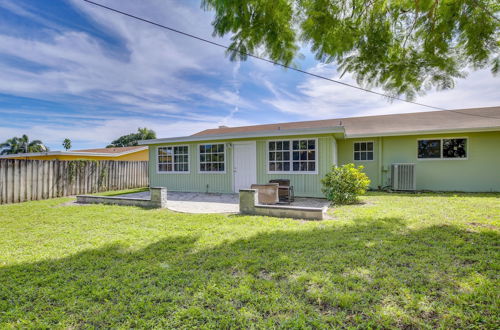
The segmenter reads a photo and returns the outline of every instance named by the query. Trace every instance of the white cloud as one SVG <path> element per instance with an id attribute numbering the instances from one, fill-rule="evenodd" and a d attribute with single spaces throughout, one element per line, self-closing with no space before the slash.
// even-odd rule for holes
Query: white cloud
<path id="1" fill-rule="evenodd" d="M 309 76 L 303 82 L 296 86 L 294 93 L 289 89 L 284 88 L 260 76 L 263 83 L 273 95 L 264 101 L 283 113 L 303 116 L 312 119 L 343 117 L 426 111 L 432 111 L 433 109 L 399 101 L 390 101 L 386 98 Z M 440 91 L 428 91 L 426 95 L 416 98 L 416 102 L 447 109 L 454 109 L 491 106 L 498 106 L 500 102 L 500 90 L 498 86 L 498 78 L 493 77 L 488 70 L 473 71 L 466 79 L 458 80 L 455 89 Z M 318 65 L 310 71 L 327 77 L 356 85 L 355 81 L 348 74 L 339 79 L 339 75 L 331 65 Z"/>
<path id="2" fill-rule="evenodd" d="M 0 7 L 16 14 L 37 22 L 46 28 L 21 37 L 25 31 L 0 21 L 0 55 L 17 58 L 31 65 L 11 65 L 8 61 L 0 62 L 0 93 L 55 102 L 73 108 L 65 113 L 32 109 L 27 105 L 21 109 L 6 109 L 0 106 L 0 140 L 27 133 L 33 138 L 40 138 L 58 150 L 63 139 L 70 136 L 76 148 L 104 146 L 113 139 L 145 126 L 154 129 L 159 137 L 180 136 L 221 125 L 234 126 L 256 124 L 275 120 L 286 121 L 430 110 L 400 102 L 389 103 L 384 98 L 299 74 L 253 59 L 247 64 L 231 63 L 224 55 L 223 50 L 102 9 L 79 0 L 68 0 L 77 10 L 90 18 L 92 26 L 77 26 L 63 17 L 58 20 L 43 19 L 51 13 L 38 13 L 32 6 L 12 0 L 0 0 Z M 104 4 L 206 38 L 212 38 L 211 14 L 183 2 L 171 0 L 148 0 L 147 5 L 142 1 L 98 0 Z M 457 108 L 498 105 L 500 100 L 498 81 L 485 71 L 477 71 L 458 83 L 454 90 L 430 93 L 416 101 L 447 108 Z M 313 71 L 337 79 L 338 75 L 332 65 L 317 65 Z M 2 114 L 25 116 L 32 115 L 33 121 L 16 121 L 14 128 L 11 119 L 2 121 Z M 100 30 L 116 39 L 112 45 L 93 34 L 93 30 Z M 266 89 L 270 95 L 251 89 L 256 86 Z M 356 84 L 348 75 L 341 80 Z M 252 99 L 242 97 L 249 91 Z M 227 37 L 220 42 L 230 44 Z"/>
<path id="3" fill-rule="evenodd" d="M 155 119 L 138 117 L 130 117 L 121 119 L 101 117 L 97 116 L 88 118 L 81 118 L 77 116 L 69 116 L 63 115 L 63 117 L 57 117 L 53 118 L 49 121 L 41 123 L 31 123 L 14 127 L 3 127 L 0 131 L 0 141 L 3 141 L 11 137 L 26 134 L 33 139 L 40 139 L 54 150 L 60 149 L 63 139 L 68 137 L 72 140 L 74 148 L 84 148 L 88 146 L 104 147 L 113 140 L 125 134 L 136 132 L 138 127 L 148 127 L 156 132 L 158 137 L 170 137 L 190 135 L 205 129 L 217 127 L 226 118 L 215 116 L 209 119 L 201 120 L 180 119 L 174 120 Z M 255 123 L 231 118 L 230 124 L 235 126 L 255 124 Z"/>
<path id="4" fill-rule="evenodd" d="M 76 109 L 73 113 L 61 113 L 50 111 L 43 113 L 32 110 L 13 110 L 19 115 L 30 112 L 35 119 L 30 123 L 16 123 L 16 127 L 11 127 L 0 119 L 0 140 L 16 135 L 27 133 L 34 138 L 39 138 L 57 149 L 63 138 L 71 137 L 75 144 L 101 146 L 118 137 L 144 126 L 154 129 L 160 137 L 188 135 L 221 124 L 232 125 L 247 125 L 253 123 L 233 118 L 240 108 L 252 109 L 253 104 L 239 95 L 238 75 L 240 63 L 231 63 L 225 58 L 223 50 L 96 7 L 79 0 L 70 0 L 71 4 L 92 21 L 98 29 L 106 31 L 121 43 L 121 47 L 111 47 L 104 41 L 88 33 L 92 27 L 84 27 L 78 31 L 70 29 L 75 25 L 63 18 L 56 23 L 45 20 L 29 5 L 20 5 L 13 1 L 0 0 L 0 6 L 18 15 L 37 21 L 46 27 L 43 38 L 38 35 L 21 37 L 21 33 L 14 33 L 3 25 L 0 31 L 0 55 L 14 57 L 27 62 L 30 66 L 13 66 L 8 62 L 0 62 L 0 92 L 4 94 L 65 103 Z M 207 38 L 211 38 L 211 14 L 172 0 L 151 0 L 146 7 L 143 2 L 129 1 L 101 1 L 101 3 Z M 213 79 L 228 83 L 213 84 Z M 0 113 L 9 113 L 9 109 L 0 109 Z M 186 78 L 193 73 L 199 78 Z"/>
<path id="5" fill-rule="evenodd" d="M 94 6 L 81 1 L 72 1 L 73 5 L 91 18 L 95 23 L 123 42 L 125 49 L 121 54 L 104 47 L 102 41 L 86 33 L 67 30 L 62 32 L 52 31 L 47 39 L 39 40 L 4 34 L 0 34 L 0 54 L 14 56 L 41 66 L 40 70 L 35 71 L 18 67 L 14 68 L 7 64 L 0 64 L 0 92 L 8 94 L 50 99 L 55 95 L 68 95 L 115 103 L 136 108 L 169 112 L 181 111 L 173 104 L 177 101 L 193 100 L 201 95 L 204 99 L 242 107 L 249 107 L 250 103 L 240 99 L 233 91 L 222 88 L 210 88 L 200 82 L 185 79 L 186 72 L 195 72 L 199 75 L 213 76 L 215 72 L 223 80 L 225 75 L 230 75 L 233 66 L 223 57 L 223 50 L 175 34 Z M 173 1 L 149 1 L 147 6 L 137 2 L 102 1 L 103 3 L 156 21 L 163 22 L 196 34 L 206 35 L 210 27 L 210 16 L 202 11 L 190 9 Z M 10 9 L 27 16 L 32 15 L 25 7 L 21 12 L 19 7 L 3 0 L 3 4 L 11 4 Z"/>

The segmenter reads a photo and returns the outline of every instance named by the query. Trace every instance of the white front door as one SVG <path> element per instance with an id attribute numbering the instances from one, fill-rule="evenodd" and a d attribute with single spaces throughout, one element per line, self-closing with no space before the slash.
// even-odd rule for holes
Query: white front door
<path id="1" fill-rule="evenodd" d="M 256 171 L 256 144 L 254 140 L 249 142 L 237 142 L 233 143 L 233 188 L 236 193 L 241 189 L 249 189 L 252 184 L 256 183 L 257 178 Z"/>

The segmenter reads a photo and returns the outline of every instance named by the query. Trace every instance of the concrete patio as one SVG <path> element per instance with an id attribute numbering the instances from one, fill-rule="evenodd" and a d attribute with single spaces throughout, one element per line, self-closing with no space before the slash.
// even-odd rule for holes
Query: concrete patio
<path id="1" fill-rule="evenodd" d="M 174 211 L 186 213 L 239 213 L 239 194 L 203 193 L 193 193 L 168 191 L 167 200 L 168 198 L 167 208 Z M 315 207 L 322 208 L 329 205 L 329 203 L 326 199 L 312 198 L 299 198 L 294 199 L 296 200 L 290 206 L 307 207 Z M 129 198 L 150 199 L 150 194 L 149 190 L 144 192 L 120 195 L 115 197 Z"/>

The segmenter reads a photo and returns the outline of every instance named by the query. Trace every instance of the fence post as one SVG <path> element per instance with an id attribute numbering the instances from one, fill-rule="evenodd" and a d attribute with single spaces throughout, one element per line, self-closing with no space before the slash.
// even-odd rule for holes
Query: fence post
<path id="1" fill-rule="evenodd" d="M 0 204 L 2 204 L 6 203 L 6 176 L 5 172 L 6 164 L 5 160 L 0 160 Z"/>
<path id="2" fill-rule="evenodd" d="M 27 201 L 31 201 L 32 199 L 32 195 L 33 183 L 32 185 L 33 180 L 32 161 L 33 160 L 27 160 L 26 163 L 26 178 L 25 182 L 26 186 L 26 199 Z"/>
<path id="3" fill-rule="evenodd" d="M 53 170 L 54 170 L 53 165 L 54 161 L 50 160 L 49 159 L 48 166 L 48 198 L 53 198 L 53 179 L 54 175 Z"/>
<path id="4" fill-rule="evenodd" d="M 117 190 L 141 187 L 148 185 L 148 162 L 140 161 L 106 161 L 88 162 L 49 160 L 21 160 L 5 159 L 0 161 L 0 204 L 14 203 L 19 202 L 52 198 L 85 193 L 93 193 L 106 190 Z"/>

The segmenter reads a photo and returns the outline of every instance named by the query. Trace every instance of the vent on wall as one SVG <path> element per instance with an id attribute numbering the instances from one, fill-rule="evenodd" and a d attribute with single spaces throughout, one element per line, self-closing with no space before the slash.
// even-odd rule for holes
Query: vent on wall
<path id="1" fill-rule="evenodd" d="M 391 169 L 391 182 L 393 190 L 408 190 L 406 191 L 416 190 L 415 164 L 404 163 L 400 163 L 396 164 L 392 164 Z"/>

